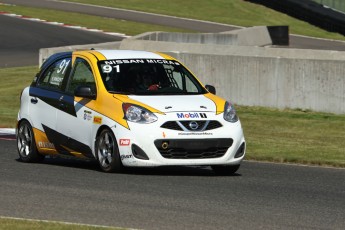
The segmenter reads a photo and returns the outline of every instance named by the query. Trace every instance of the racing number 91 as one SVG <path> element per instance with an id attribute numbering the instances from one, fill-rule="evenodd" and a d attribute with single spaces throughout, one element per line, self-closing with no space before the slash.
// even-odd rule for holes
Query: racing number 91
<path id="1" fill-rule="evenodd" d="M 59 73 L 64 74 L 71 60 L 67 60 L 66 59 L 62 60 L 62 61 L 59 66 L 59 70 L 58 68 L 57 73 Z"/>
<path id="2" fill-rule="evenodd" d="M 103 71 L 103 73 L 108 73 L 112 72 L 113 68 L 115 68 L 117 73 L 121 72 L 120 71 L 120 66 L 118 65 L 113 66 L 113 67 L 110 65 L 103 65 L 102 69 Z"/>

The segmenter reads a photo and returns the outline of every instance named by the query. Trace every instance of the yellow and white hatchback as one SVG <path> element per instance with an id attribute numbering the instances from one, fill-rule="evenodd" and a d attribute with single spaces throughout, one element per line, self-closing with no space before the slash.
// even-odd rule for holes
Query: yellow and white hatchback
<path id="1" fill-rule="evenodd" d="M 147 167 L 176 165 L 210 165 L 216 173 L 231 174 L 237 171 L 245 154 L 246 145 L 240 122 L 231 103 L 215 95 L 215 89 L 211 86 L 204 86 L 176 59 L 160 53 L 140 51 L 110 50 L 89 50 L 54 54 L 46 60 L 31 85 L 23 90 L 17 126 L 17 143 L 20 159 L 25 162 L 41 161 L 45 155 L 57 154 L 85 158 L 93 158 L 99 161 L 101 169 L 107 172 L 120 172 L 125 166 L 136 167 Z"/>

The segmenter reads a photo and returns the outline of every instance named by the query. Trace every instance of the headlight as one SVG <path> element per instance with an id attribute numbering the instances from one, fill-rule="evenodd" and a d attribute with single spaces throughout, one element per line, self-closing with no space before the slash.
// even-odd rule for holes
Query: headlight
<path id="1" fill-rule="evenodd" d="M 231 103 L 227 102 L 225 103 L 224 112 L 224 116 L 223 116 L 226 121 L 233 122 L 233 123 L 238 121 L 238 117 L 237 117 L 235 108 L 234 107 Z"/>
<path id="2" fill-rule="evenodd" d="M 124 115 L 125 115 L 124 119 L 125 119 L 132 122 L 143 123 L 151 123 L 157 121 L 158 118 L 151 112 L 144 108 L 140 106 L 127 103 L 124 103 L 123 106 Z"/>

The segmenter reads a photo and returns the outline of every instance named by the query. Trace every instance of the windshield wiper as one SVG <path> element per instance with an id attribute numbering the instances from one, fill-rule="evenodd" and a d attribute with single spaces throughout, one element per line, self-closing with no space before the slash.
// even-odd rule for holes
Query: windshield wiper
<path id="1" fill-rule="evenodd" d="M 128 95 L 133 94 L 133 93 L 122 91 L 108 91 L 109 93 L 116 94 L 121 94 Z"/>

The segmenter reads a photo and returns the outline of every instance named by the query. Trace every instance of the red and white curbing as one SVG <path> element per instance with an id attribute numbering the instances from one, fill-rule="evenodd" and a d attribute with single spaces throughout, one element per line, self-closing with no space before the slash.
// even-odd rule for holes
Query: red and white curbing
<path id="1" fill-rule="evenodd" d="M 0 140 L 15 140 L 15 129 L 9 128 L 0 128 Z"/>
<path id="2" fill-rule="evenodd" d="M 59 22 L 53 22 L 37 18 L 34 18 L 26 16 L 15 14 L 3 11 L 0 11 L 0 15 L 2 15 L 19 18 L 22 19 L 32 21 L 39 22 L 47 24 L 60 26 L 75 29 L 82 30 L 86 31 L 93 32 L 101 33 L 113 36 L 121 37 L 125 38 L 130 37 L 125 34 L 112 32 L 106 32 L 102 30 L 97 29 L 93 29 L 85 27 L 67 24 Z"/>

